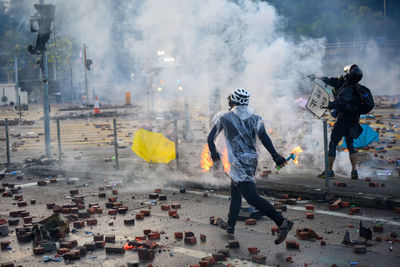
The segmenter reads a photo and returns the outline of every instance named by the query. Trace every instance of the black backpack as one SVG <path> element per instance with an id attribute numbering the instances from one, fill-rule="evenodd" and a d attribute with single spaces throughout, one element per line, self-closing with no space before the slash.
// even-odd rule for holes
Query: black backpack
<path id="1" fill-rule="evenodd" d="M 356 90 L 360 97 L 361 101 L 360 105 L 359 106 L 359 113 L 362 114 L 366 114 L 370 112 L 374 107 L 374 100 L 371 91 L 366 87 L 362 85 L 358 84 L 355 87 Z"/>

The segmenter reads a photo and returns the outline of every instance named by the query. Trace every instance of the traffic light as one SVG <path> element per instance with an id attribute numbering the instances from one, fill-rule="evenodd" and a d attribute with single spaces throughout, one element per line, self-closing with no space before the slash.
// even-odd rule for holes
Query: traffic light
<path id="1" fill-rule="evenodd" d="M 90 70 L 90 68 L 93 63 L 94 62 L 90 59 L 87 59 L 86 62 L 86 66 L 87 70 Z"/>
<path id="2" fill-rule="evenodd" d="M 35 46 L 31 45 L 27 46 L 28 51 L 32 54 L 38 54 L 42 53 L 45 49 L 46 44 L 50 38 L 51 30 L 51 24 L 54 20 L 55 16 L 55 6 L 47 4 L 34 4 L 35 9 L 38 10 L 36 14 L 30 17 L 30 28 L 33 33 L 37 32 L 37 37 Z"/>

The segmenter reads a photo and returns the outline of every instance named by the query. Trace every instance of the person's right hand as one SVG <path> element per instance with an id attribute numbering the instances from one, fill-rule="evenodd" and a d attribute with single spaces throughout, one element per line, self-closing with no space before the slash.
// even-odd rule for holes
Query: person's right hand
<path id="1" fill-rule="evenodd" d="M 276 154 L 273 158 L 274 161 L 277 166 L 281 166 L 284 165 L 282 166 L 286 165 L 286 161 L 287 163 L 286 159 L 281 156 L 282 155 Z"/>

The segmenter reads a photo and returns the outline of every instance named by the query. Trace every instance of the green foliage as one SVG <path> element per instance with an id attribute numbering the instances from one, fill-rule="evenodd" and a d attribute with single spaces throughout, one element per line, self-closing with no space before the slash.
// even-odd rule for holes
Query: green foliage
<path id="1" fill-rule="evenodd" d="M 284 17 L 286 23 L 285 30 L 289 31 L 293 36 L 299 38 L 303 36 L 315 37 L 320 38 L 325 37 L 330 42 L 336 42 L 339 40 L 343 42 L 356 40 L 357 41 L 363 41 L 374 38 L 400 39 L 400 1 L 396 0 L 386 0 L 386 18 L 383 12 L 383 0 L 283 0 L 264 0 L 272 5 L 277 9 L 278 13 Z"/>

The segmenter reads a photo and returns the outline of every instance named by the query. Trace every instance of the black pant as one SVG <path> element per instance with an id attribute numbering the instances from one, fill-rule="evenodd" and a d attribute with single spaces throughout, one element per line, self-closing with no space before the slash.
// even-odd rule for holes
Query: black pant
<path id="1" fill-rule="evenodd" d="M 353 144 L 353 138 L 348 136 L 346 136 L 340 131 L 334 128 L 332 131 L 331 136 L 330 142 L 329 143 L 328 156 L 333 157 L 337 156 L 336 155 L 336 148 L 338 144 L 343 137 L 345 137 L 347 147 L 349 151 L 349 154 L 354 154 L 357 152 L 356 151 Z"/>
<path id="2" fill-rule="evenodd" d="M 247 182 L 231 183 L 231 199 L 228 218 L 228 225 L 231 227 L 235 227 L 236 223 L 241 208 L 242 198 L 242 194 L 247 202 L 249 204 L 257 209 L 262 213 L 271 219 L 279 226 L 284 222 L 284 218 L 275 208 L 272 204 L 257 194 L 255 183 L 249 181 Z"/>

